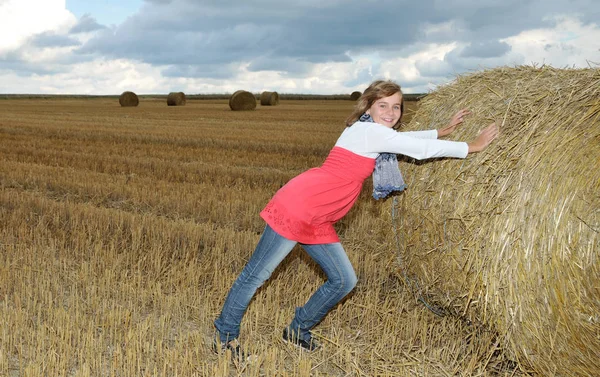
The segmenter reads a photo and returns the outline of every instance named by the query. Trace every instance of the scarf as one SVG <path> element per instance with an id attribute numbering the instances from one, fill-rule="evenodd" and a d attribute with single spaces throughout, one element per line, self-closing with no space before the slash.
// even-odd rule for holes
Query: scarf
<path id="1" fill-rule="evenodd" d="M 381 198 L 384 198 L 394 191 L 403 191 L 406 186 L 398 166 L 398 162 L 396 154 L 392 153 L 380 153 L 376 160 L 373 175 L 373 197 L 377 200 Z M 359 119 L 359 121 L 366 122 L 374 122 L 372 118 L 369 114 L 364 113 Z"/>

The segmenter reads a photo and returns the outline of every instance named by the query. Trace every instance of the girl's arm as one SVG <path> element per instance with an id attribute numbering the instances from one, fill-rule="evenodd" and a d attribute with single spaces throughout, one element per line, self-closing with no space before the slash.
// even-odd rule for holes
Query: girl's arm
<path id="1" fill-rule="evenodd" d="M 409 136 L 411 134 L 404 132 L 399 132 L 381 125 L 374 123 L 365 130 L 365 140 L 366 152 L 379 153 L 391 153 L 402 154 L 419 160 L 429 158 L 446 157 L 465 158 L 468 153 L 475 153 L 483 150 L 495 139 L 498 134 L 498 129 L 494 122 L 480 132 L 476 139 L 469 143 L 434 139 L 426 139 Z"/>
<path id="2" fill-rule="evenodd" d="M 439 130 L 434 129 L 432 130 L 408 131 L 402 132 L 404 134 L 411 137 L 425 139 L 437 139 L 439 136 Z"/>
<path id="3" fill-rule="evenodd" d="M 470 110 L 464 109 L 460 109 L 457 113 L 453 115 L 448 125 L 442 128 L 436 130 L 414 131 L 409 131 L 404 133 L 409 136 L 418 138 L 422 138 L 433 139 L 440 138 L 448 135 L 455 131 L 458 126 L 463 123 L 464 117 L 471 114 Z"/>
<path id="4" fill-rule="evenodd" d="M 366 152 L 375 153 L 392 153 L 405 155 L 419 160 L 423 159 L 439 157 L 448 157 L 465 158 L 469 151 L 468 143 L 442 140 L 431 138 L 419 138 L 410 136 L 408 132 L 399 132 L 381 125 L 374 123 L 369 126 L 364 135 Z"/>

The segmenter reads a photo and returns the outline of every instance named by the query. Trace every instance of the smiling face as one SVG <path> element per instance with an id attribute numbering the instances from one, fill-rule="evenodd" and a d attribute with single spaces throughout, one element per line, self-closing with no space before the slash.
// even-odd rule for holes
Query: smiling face
<path id="1" fill-rule="evenodd" d="M 394 127 L 401 117 L 402 99 L 401 93 L 395 93 L 393 95 L 376 100 L 365 113 L 370 114 L 374 122 L 378 123 L 390 128 Z"/>

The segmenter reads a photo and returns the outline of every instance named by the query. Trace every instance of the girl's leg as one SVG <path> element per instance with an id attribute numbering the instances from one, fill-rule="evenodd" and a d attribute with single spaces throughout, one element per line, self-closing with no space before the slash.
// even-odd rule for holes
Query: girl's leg
<path id="1" fill-rule="evenodd" d="M 327 275 L 327 280 L 309 299 L 303 307 L 296 308 L 295 316 L 289 328 L 300 339 L 308 342 L 311 338 L 310 329 L 320 322 L 327 313 L 344 297 L 354 288 L 357 282 L 357 278 L 353 268 L 343 248 L 340 243 L 331 243 L 329 244 L 307 245 L 302 245 L 311 257 L 317 262 Z"/>
<path id="2" fill-rule="evenodd" d="M 267 225 L 252 256 L 231 288 L 226 299 L 220 315 L 214 323 L 219 333 L 220 341 L 226 343 L 238 337 L 242 318 L 252 298 L 256 291 L 271 275 L 274 270 L 289 253 L 295 245 L 296 241 L 289 240 L 281 236 L 273 230 Z"/>

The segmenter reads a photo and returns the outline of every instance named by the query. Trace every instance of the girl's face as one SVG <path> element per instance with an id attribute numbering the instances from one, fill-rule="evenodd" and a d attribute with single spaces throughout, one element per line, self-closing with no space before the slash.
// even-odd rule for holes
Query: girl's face
<path id="1" fill-rule="evenodd" d="M 374 102 L 370 108 L 365 113 L 370 114 L 374 122 L 381 124 L 387 127 L 392 128 L 399 121 L 401 114 L 401 104 L 402 98 L 400 93 L 396 93 L 390 96 L 382 98 Z"/>

